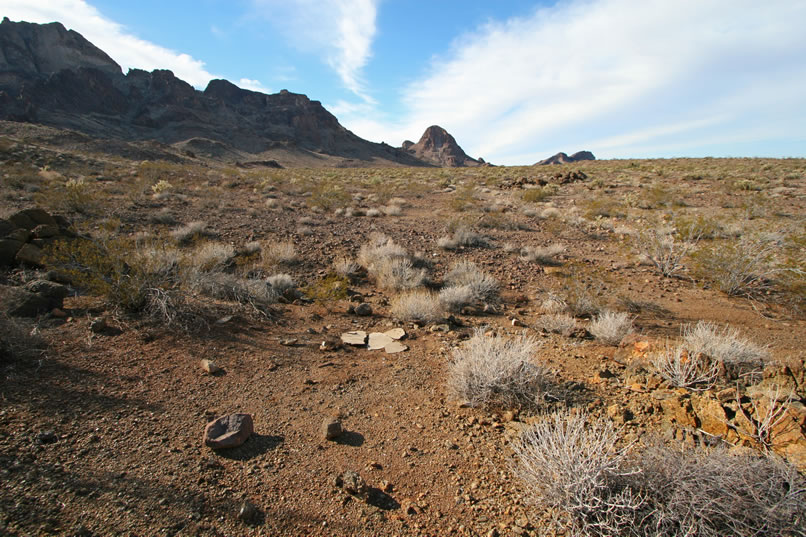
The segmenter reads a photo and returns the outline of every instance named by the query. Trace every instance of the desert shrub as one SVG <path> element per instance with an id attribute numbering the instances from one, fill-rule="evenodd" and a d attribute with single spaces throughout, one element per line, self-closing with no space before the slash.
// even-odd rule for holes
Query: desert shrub
<path id="1" fill-rule="evenodd" d="M 601 418 L 594 420 L 583 413 L 560 412 L 528 428 L 513 447 L 517 458 L 516 471 L 536 505 L 553 513 L 555 529 L 572 534 L 603 536 L 698 536 L 713 537 L 725 535 L 746 537 L 755 536 L 806 535 L 806 481 L 794 467 L 774 457 L 732 453 L 724 449 L 704 450 L 680 450 L 656 444 L 640 451 L 618 446 L 618 434 L 609 421 Z"/>
<path id="2" fill-rule="evenodd" d="M 152 223 L 166 225 L 172 225 L 176 224 L 176 220 L 169 208 L 165 208 L 150 216 L 150 220 Z"/>
<path id="3" fill-rule="evenodd" d="M 530 188 L 525 190 L 521 196 L 524 201 L 530 203 L 535 203 L 544 201 L 556 193 L 556 188 L 537 187 L 539 188 Z"/>
<path id="4" fill-rule="evenodd" d="M 630 530 L 635 528 L 642 502 L 641 495 L 622 485 L 622 467 L 629 451 L 617 446 L 618 432 L 609 420 L 603 418 L 595 419 L 584 413 L 558 412 L 525 430 L 513 446 L 517 459 L 516 471 L 532 501 L 541 509 L 553 511 L 555 528 L 576 535 L 631 535 Z"/>
<path id="5" fill-rule="evenodd" d="M 194 291 L 209 297 L 231 301 L 250 306 L 257 312 L 266 315 L 271 314 L 271 305 L 277 302 L 278 292 L 271 286 L 261 280 L 242 278 L 230 273 L 220 272 L 193 272 L 188 281 L 190 288 Z"/>
<path id="6" fill-rule="evenodd" d="M 488 337 L 478 329 L 472 338 L 454 352 L 453 361 L 450 367 L 448 385 L 457 397 L 475 407 L 497 408 L 534 407 L 548 394 L 551 383 L 549 370 L 534 362 L 534 356 L 540 345 L 534 338 L 526 336 L 505 339 L 500 336 Z"/>
<path id="7" fill-rule="evenodd" d="M 333 266 L 335 273 L 351 280 L 357 278 L 361 271 L 361 267 L 358 263 L 351 259 L 345 258 L 339 258 L 334 261 Z"/>
<path id="8" fill-rule="evenodd" d="M 561 213 L 559 209 L 555 207 L 547 207 L 541 211 L 539 215 L 540 219 L 545 219 L 556 218 L 560 217 Z"/>
<path id="9" fill-rule="evenodd" d="M 719 373 L 719 363 L 698 352 L 691 352 L 683 345 L 668 345 L 664 348 L 654 353 L 651 358 L 652 363 L 662 377 L 675 387 L 703 390 L 712 387 Z"/>
<path id="10" fill-rule="evenodd" d="M 212 235 L 207 231 L 207 223 L 200 221 L 195 221 L 179 227 L 171 231 L 171 235 L 176 242 L 181 245 L 187 244 L 199 238 Z"/>
<path id="11" fill-rule="evenodd" d="M 391 205 L 391 204 L 382 208 L 382 211 L 388 216 L 400 216 L 403 211 L 401 205 Z"/>
<path id="12" fill-rule="evenodd" d="M 473 301 L 490 301 L 495 300 L 498 296 L 500 285 L 498 281 L 493 277 L 481 271 L 475 263 L 468 261 L 460 261 L 455 263 L 445 278 L 446 282 L 449 287 L 467 287 L 472 293 Z"/>
<path id="13" fill-rule="evenodd" d="M 439 293 L 439 302 L 445 310 L 455 313 L 460 312 L 465 307 L 474 303 L 477 299 L 473 290 L 470 286 L 462 285 L 464 286 L 453 286 L 442 289 Z"/>
<path id="14" fill-rule="evenodd" d="M 520 250 L 520 259 L 527 262 L 537 263 L 543 265 L 555 265 L 559 264 L 555 257 L 565 252 L 565 246 L 556 244 L 540 247 L 526 246 Z"/>
<path id="15" fill-rule="evenodd" d="M 694 254 L 697 275 L 706 280 L 712 281 L 718 288 L 729 295 L 758 296 L 771 289 L 775 278 L 781 272 L 774 262 L 775 254 L 779 247 L 775 243 L 763 241 L 753 237 L 743 237 L 735 241 L 727 241 L 701 249 Z"/>
<path id="16" fill-rule="evenodd" d="M 364 267 L 371 272 L 373 268 L 379 261 L 390 258 L 407 258 L 408 254 L 404 248 L 396 243 L 391 239 L 381 234 L 375 234 L 370 237 L 368 242 L 362 246 L 359 252 L 358 261 Z"/>
<path id="17" fill-rule="evenodd" d="M 224 270 L 232 263 L 235 256 L 235 249 L 232 245 L 215 242 L 205 242 L 196 246 L 192 252 L 186 258 L 189 266 L 195 269 L 206 272 L 219 272 Z"/>
<path id="18" fill-rule="evenodd" d="M 377 285 L 385 289 L 400 290 L 418 288 L 426 282 L 426 273 L 424 269 L 415 268 L 411 260 L 407 258 L 391 257 L 393 258 L 386 258 L 375 263 L 369 273 L 375 277 Z"/>
<path id="19" fill-rule="evenodd" d="M 567 311 L 568 310 L 568 306 L 562 297 L 554 293 L 549 293 L 547 297 L 541 302 L 541 311 L 546 314 L 555 314 Z"/>
<path id="20" fill-rule="evenodd" d="M 56 187 L 51 193 L 51 206 L 56 209 L 71 211 L 82 214 L 91 212 L 98 206 L 98 198 L 97 193 L 87 181 L 82 177 L 66 180 L 61 187 Z"/>
<path id="21" fill-rule="evenodd" d="M 160 180 L 151 186 L 151 191 L 156 195 L 158 195 L 169 192 L 173 187 L 172 184 L 165 180 Z"/>
<path id="22" fill-rule="evenodd" d="M 391 312 L 392 316 L 400 320 L 409 321 L 425 324 L 432 322 L 437 322 L 443 320 L 445 316 L 438 297 L 435 293 L 423 290 L 416 290 L 396 296 L 392 301 L 391 306 Z"/>
<path id="23" fill-rule="evenodd" d="M 721 327 L 713 323 L 700 321 L 695 325 L 685 325 L 682 329 L 682 336 L 684 344 L 690 353 L 703 354 L 722 363 L 728 375 L 733 378 L 743 374 L 761 370 L 769 358 L 769 353 L 767 349 L 759 346 L 747 339 L 742 337 L 737 329 L 727 326 Z"/>
<path id="24" fill-rule="evenodd" d="M 592 283 L 586 283 L 580 276 L 580 274 L 575 272 L 570 275 L 565 281 L 561 289 L 558 293 L 561 300 L 565 305 L 570 314 L 578 318 L 591 317 L 597 314 L 602 308 L 602 301 L 598 295 L 602 285 L 596 282 Z"/>
<path id="25" fill-rule="evenodd" d="M 442 237 L 437 242 L 438 247 L 447 250 L 453 250 L 461 246 L 470 247 L 485 247 L 489 245 L 487 238 L 483 235 L 464 227 L 458 227 L 451 235 Z"/>
<path id="26" fill-rule="evenodd" d="M 263 243 L 261 251 L 261 259 L 264 266 L 286 265 L 290 265 L 294 263 L 298 260 L 296 249 L 293 243 L 289 242 L 277 242 L 268 244 Z"/>
<path id="27" fill-rule="evenodd" d="M 266 279 L 266 283 L 278 294 L 283 294 L 291 290 L 295 289 L 297 285 L 293 277 L 288 274 L 283 273 L 277 274 L 271 276 Z"/>
<path id="28" fill-rule="evenodd" d="M 653 228 L 636 234 L 634 242 L 636 249 L 640 255 L 648 260 L 663 276 L 670 277 L 685 269 L 682 263 L 683 258 L 691 252 L 696 245 L 699 237 L 694 235 L 690 240 L 678 240 L 672 232 L 658 228 Z"/>
<path id="29" fill-rule="evenodd" d="M 633 331 L 632 318 L 628 313 L 605 310 L 596 315 L 589 325 L 589 331 L 595 338 L 607 344 L 616 345 L 628 334 Z"/>
<path id="30" fill-rule="evenodd" d="M 562 313 L 550 313 L 539 316 L 537 320 L 536 326 L 548 332 L 560 334 L 566 336 L 572 335 L 577 326 L 576 319 L 570 315 Z"/>
<path id="31" fill-rule="evenodd" d="M 329 273 L 319 280 L 309 284 L 301 289 L 302 295 L 309 300 L 322 304 L 326 304 L 334 301 L 348 299 L 349 281 L 348 277 L 342 274 L 336 273 Z"/>

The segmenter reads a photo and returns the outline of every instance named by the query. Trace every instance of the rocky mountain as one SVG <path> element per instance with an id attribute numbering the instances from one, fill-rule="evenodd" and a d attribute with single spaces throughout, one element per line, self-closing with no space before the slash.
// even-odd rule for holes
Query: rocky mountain
<path id="1" fill-rule="evenodd" d="M 558 153 L 546 159 L 539 161 L 534 165 L 564 164 L 587 160 L 595 160 L 595 156 L 589 151 L 580 151 L 570 155 L 570 156 L 563 152 Z"/>
<path id="2" fill-rule="evenodd" d="M 405 151 L 364 140 L 343 127 L 319 102 L 285 90 L 271 95 L 242 89 L 225 80 L 212 80 L 204 91 L 199 91 L 167 70 L 144 71 L 135 68 L 125 74 L 114 60 L 75 31 L 65 29 L 60 23 L 38 24 L 11 21 L 5 17 L 0 25 L 0 120 L 35 123 L 75 131 L 97 138 L 137 142 L 150 141 L 169 144 L 187 156 L 227 161 L 277 161 L 294 165 L 414 165 L 432 165 Z"/>
<path id="3" fill-rule="evenodd" d="M 486 164 L 483 159 L 474 159 L 468 156 L 457 143 L 453 136 L 441 127 L 435 125 L 427 128 L 421 138 L 416 144 L 408 140 L 404 141 L 400 149 L 419 159 L 438 166 L 449 167 L 477 166 Z"/>

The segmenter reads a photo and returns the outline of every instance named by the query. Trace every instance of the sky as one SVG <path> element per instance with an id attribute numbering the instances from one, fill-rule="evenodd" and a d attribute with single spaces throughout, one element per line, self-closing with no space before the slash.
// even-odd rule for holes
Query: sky
<path id="1" fill-rule="evenodd" d="M 428 126 L 437 124 L 449 131 L 468 154 L 501 165 L 531 164 L 556 153 L 590 150 L 599 158 L 734 157 L 806 157 L 806 0 L 233 0 L 0 0 L 0 14 L 15 21 L 58 22 L 82 34 L 126 69 L 168 69 L 202 91 L 211 79 L 225 78 L 244 88 L 271 93 L 286 89 L 321 102 L 347 128 L 363 138 L 399 147 L 406 138 L 416 142 Z"/>

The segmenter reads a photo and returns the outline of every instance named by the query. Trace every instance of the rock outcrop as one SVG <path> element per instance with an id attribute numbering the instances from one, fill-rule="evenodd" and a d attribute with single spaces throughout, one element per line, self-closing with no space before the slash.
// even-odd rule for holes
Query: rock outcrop
<path id="1" fill-rule="evenodd" d="M 219 155 L 200 155 L 225 161 L 263 160 L 248 158 L 274 149 L 314 158 L 318 155 L 341 157 L 349 162 L 375 162 L 418 166 L 427 164 L 403 150 L 363 140 L 345 128 L 319 102 L 285 90 L 271 95 L 239 88 L 226 80 L 212 80 L 202 93 L 167 70 L 144 71 L 134 68 L 124 75 L 115 61 L 76 32 L 67 30 L 59 23 L 41 25 L 23 22 L 11 22 L 6 17 L 0 25 L 0 119 L 33 123 L 77 131 L 94 137 L 130 141 L 155 141 L 180 147 L 198 145 L 214 149 Z M 185 154 L 195 154 L 193 147 L 186 147 Z"/>
<path id="2" fill-rule="evenodd" d="M 421 160 L 438 166 L 447 167 L 481 166 L 483 161 L 477 160 L 468 156 L 457 143 L 454 137 L 441 127 L 435 125 L 427 128 L 423 135 L 416 144 L 408 140 L 403 142 L 401 150 L 410 154 Z"/>
<path id="3" fill-rule="evenodd" d="M 589 151 L 580 151 L 570 155 L 570 156 L 563 152 L 558 153 L 546 159 L 539 161 L 534 165 L 564 164 L 588 160 L 595 160 L 595 156 Z"/>

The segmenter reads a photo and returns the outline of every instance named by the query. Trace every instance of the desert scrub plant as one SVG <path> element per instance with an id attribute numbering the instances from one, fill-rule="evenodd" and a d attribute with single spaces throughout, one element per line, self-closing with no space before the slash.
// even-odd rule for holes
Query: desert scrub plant
<path id="1" fill-rule="evenodd" d="M 32 323 L 10 317 L 5 312 L 0 312 L 0 363 L 18 359 L 33 358 L 44 354 L 46 347 L 45 341 L 38 333 L 36 326 Z"/>
<path id="2" fill-rule="evenodd" d="M 351 281 L 358 279 L 361 273 L 362 267 L 355 261 L 351 259 L 342 257 L 337 259 L 333 263 L 333 271 L 339 275 L 347 278 Z"/>
<path id="3" fill-rule="evenodd" d="M 415 290 L 395 296 L 392 301 L 390 311 L 393 317 L 399 320 L 415 322 L 421 324 L 425 324 L 442 321 L 445 316 L 444 311 L 436 294 L 432 292 L 424 290 Z"/>
<path id="4" fill-rule="evenodd" d="M 471 293 L 474 301 L 495 301 L 498 297 L 500 286 L 499 282 L 493 277 L 480 270 L 476 264 L 470 261 L 464 260 L 454 264 L 451 269 L 445 277 L 445 280 L 449 287 L 466 287 Z"/>
<path id="5" fill-rule="evenodd" d="M 485 247 L 489 246 L 489 240 L 483 235 L 464 227 L 459 227 L 450 235 L 439 238 L 437 242 L 438 247 L 445 250 L 454 250 L 460 247 Z"/>
<path id="6" fill-rule="evenodd" d="M 699 352 L 691 352 L 684 344 L 672 345 L 667 344 L 664 348 L 657 351 L 651 355 L 651 362 L 660 375 L 674 387 L 696 390 L 706 390 L 712 387 L 715 383 L 720 371 L 719 362 Z"/>
<path id="7" fill-rule="evenodd" d="M 680 272 L 685 268 L 681 261 L 693 250 L 699 239 L 699 235 L 695 233 L 687 240 L 679 240 L 671 231 L 656 227 L 636 234 L 634 240 L 634 245 L 639 254 L 655 267 L 664 277 L 670 277 Z"/>
<path id="8" fill-rule="evenodd" d="M 171 237 L 180 245 L 186 245 L 200 238 L 211 236 L 211 234 L 207 229 L 207 224 L 202 221 L 194 221 L 182 226 L 178 227 L 171 231 Z"/>
<path id="9" fill-rule="evenodd" d="M 302 295 L 307 299 L 323 305 L 336 301 L 347 299 L 350 281 L 348 277 L 339 273 L 334 272 L 326 275 L 322 278 L 305 286 L 301 290 Z"/>
<path id="10" fill-rule="evenodd" d="M 278 294 L 276 290 L 266 282 L 255 279 L 243 278 L 233 274 L 222 272 L 210 272 L 194 271 L 187 275 L 186 285 L 193 291 L 209 297 L 235 302 L 251 307 L 255 312 L 265 316 L 270 316 L 272 312 L 271 306 L 277 302 Z"/>
<path id="11" fill-rule="evenodd" d="M 290 242 L 274 242 L 268 245 L 264 242 L 261 246 L 261 260 L 264 266 L 269 267 L 280 265 L 292 265 L 298 261 L 298 256 L 294 244 Z"/>
<path id="12" fill-rule="evenodd" d="M 590 323 L 588 330 L 595 338 L 609 345 L 617 345 L 626 335 L 630 334 L 633 330 L 632 318 L 628 313 L 605 310 L 596 315 Z"/>
<path id="13" fill-rule="evenodd" d="M 373 264 L 369 272 L 375 279 L 377 285 L 384 289 L 400 290 L 411 289 L 422 286 L 426 283 L 427 279 L 426 270 L 419 268 L 415 268 L 412 261 L 407 258 L 392 257 L 390 258 L 384 258 Z"/>
<path id="14" fill-rule="evenodd" d="M 703 279 L 711 281 L 722 291 L 731 296 L 759 297 L 774 287 L 775 279 L 782 272 L 775 262 L 775 255 L 780 247 L 773 242 L 764 241 L 756 237 L 743 237 L 739 240 L 714 243 L 705 248 L 701 248 L 693 254 L 695 262 L 695 273 Z"/>
<path id="15" fill-rule="evenodd" d="M 729 378 L 736 378 L 743 375 L 761 371 L 770 357 L 768 350 L 741 336 L 738 330 L 727 325 L 721 327 L 714 323 L 700 321 L 695 325 L 684 325 L 681 331 L 684 344 L 689 351 L 698 354 L 703 354 L 723 364 L 726 373 Z"/>
<path id="16" fill-rule="evenodd" d="M 521 248 L 520 253 L 520 258 L 522 261 L 536 263 L 542 265 L 555 266 L 560 264 L 556 257 L 562 254 L 566 251 L 566 247 L 559 244 L 553 244 L 551 245 L 538 247 L 528 246 Z"/>
<path id="17" fill-rule="evenodd" d="M 636 528 L 644 501 L 640 494 L 623 485 L 624 462 L 629 453 L 629 447 L 618 447 L 619 433 L 608 419 L 601 418 L 595 419 L 583 412 L 556 412 L 527 429 L 512 446 L 516 456 L 515 472 L 523 483 L 530 498 L 539 508 L 553 512 L 555 529 L 577 535 L 591 535 L 604 536 L 641 534 L 630 532 Z"/>
<path id="18" fill-rule="evenodd" d="M 537 327 L 551 333 L 560 334 L 567 337 L 571 335 L 576 330 L 577 326 L 576 319 L 570 315 L 563 313 L 550 313 L 539 316 L 536 322 Z"/>
<path id="19" fill-rule="evenodd" d="M 185 256 L 186 264 L 196 270 L 207 272 L 219 272 L 224 271 L 232 266 L 236 253 L 235 247 L 231 245 L 217 242 L 203 242 L 195 246 L 192 252 Z"/>
<path id="20" fill-rule="evenodd" d="M 499 335 L 488 336 L 481 330 L 476 330 L 474 334 L 463 346 L 455 349 L 449 371 L 448 386 L 457 398 L 475 407 L 499 409 L 514 408 L 534 408 L 549 395 L 551 387 L 551 374 L 547 368 L 535 362 L 535 355 L 540 345 L 534 338 L 524 335 L 511 338 L 504 338 Z"/>
<path id="21" fill-rule="evenodd" d="M 73 212 L 80 214 L 91 214 L 98 208 L 99 202 L 98 194 L 91 184 L 81 177 L 64 180 L 51 180 L 46 183 L 46 187 L 37 193 L 36 200 L 50 209 Z"/>

